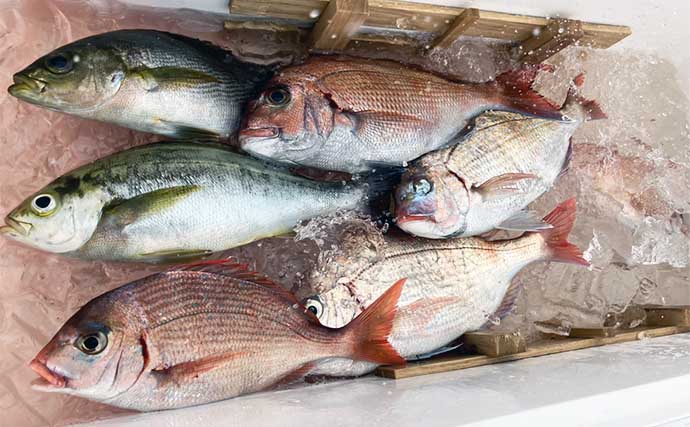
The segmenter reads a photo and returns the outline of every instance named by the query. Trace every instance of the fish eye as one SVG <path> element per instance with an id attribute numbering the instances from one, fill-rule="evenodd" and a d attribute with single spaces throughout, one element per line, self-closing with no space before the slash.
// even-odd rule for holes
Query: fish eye
<path id="1" fill-rule="evenodd" d="M 290 101 L 291 97 L 290 92 L 285 88 L 280 87 L 271 89 L 266 92 L 265 97 L 266 101 L 271 105 L 276 106 L 281 106 L 285 105 Z"/>
<path id="2" fill-rule="evenodd" d="M 66 56 L 62 54 L 57 54 L 46 59 L 46 65 L 49 70 L 50 71 L 57 74 L 68 73 L 73 67 L 73 61 Z"/>
<path id="3" fill-rule="evenodd" d="M 52 214 L 55 210 L 57 206 L 57 202 L 53 196 L 49 194 L 41 194 L 32 199 L 31 206 L 35 213 L 39 215 L 44 216 Z"/>
<path id="4" fill-rule="evenodd" d="M 423 178 L 417 180 L 413 183 L 413 187 L 414 191 L 417 195 L 425 195 L 430 193 L 432 189 L 432 185 L 427 179 Z"/>
<path id="5" fill-rule="evenodd" d="M 76 347 L 82 352 L 90 355 L 94 355 L 100 353 L 107 347 L 108 341 L 107 336 L 103 332 L 97 331 L 99 332 L 92 333 L 85 335 L 79 337 L 76 343 Z"/>
<path id="6" fill-rule="evenodd" d="M 315 315 L 316 317 L 320 317 L 323 313 L 323 304 L 318 299 L 312 298 L 310 298 L 306 300 L 305 305 L 306 309 Z"/>

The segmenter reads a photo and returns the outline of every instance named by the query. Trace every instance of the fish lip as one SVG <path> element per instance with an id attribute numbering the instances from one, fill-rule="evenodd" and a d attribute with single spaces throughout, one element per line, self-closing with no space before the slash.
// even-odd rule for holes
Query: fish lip
<path id="1" fill-rule="evenodd" d="M 30 92 L 34 94 L 40 94 L 46 91 L 47 82 L 21 74 L 15 74 L 13 77 L 14 84 L 8 88 L 8 93 L 13 96 L 21 98 L 23 93 Z"/>
<path id="2" fill-rule="evenodd" d="M 421 221 L 430 220 L 435 223 L 433 215 L 410 214 L 411 215 L 401 215 L 396 218 L 396 224 L 400 225 L 411 222 L 417 221 Z"/>
<path id="3" fill-rule="evenodd" d="M 29 365 L 31 369 L 35 371 L 40 377 L 32 383 L 32 387 L 55 389 L 59 389 L 66 388 L 67 381 L 65 377 L 55 372 L 48 367 L 46 363 L 37 357 L 31 361 Z"/>
<path id="4" fill-rule="evenodd" d="M 269 139 L 278 137 L 280 134 L 280 130 L 275 127 L 265 127 L 261 128 L 246 128 L 240 131 L 239 135 L 240 139 Z"/>
<path id="5" fill-rule="evenodd" d="M 25 222 L 19 221 L 15 219 L 8 215 L 5 219 L 6 226 L 0 227 L 0 233 L 7 234 L 18 233 L 22 236 L 26 237 L 29 233 L 33 226 L 32 224 Z"/>

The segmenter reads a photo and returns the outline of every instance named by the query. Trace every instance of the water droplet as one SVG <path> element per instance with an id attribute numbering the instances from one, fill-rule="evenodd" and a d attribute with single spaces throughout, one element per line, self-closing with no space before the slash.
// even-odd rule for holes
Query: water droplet
<path id="1" fill-rule="evenodd" d="M 317 9 L 314 9 L 310 11 L 309 16 L 310 18 L 315 19 L 319 17 L 321 12 Z"/>
<path id="2" fill-rule="evenodd" d="M 564 33 L 565 29 L 564 31 L 564 28 L 560 27 L 558 30 L 559 35 L 560 34 Z"/>

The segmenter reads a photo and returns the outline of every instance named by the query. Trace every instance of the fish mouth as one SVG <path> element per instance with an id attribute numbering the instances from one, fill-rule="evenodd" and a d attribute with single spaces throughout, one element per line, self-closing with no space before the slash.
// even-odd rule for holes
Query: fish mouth
<path id="1" fill-rule="evenodd" d="M 9 94 L 18 98 L 25 98 L 29 95 L 36 95 L 41 94 L 46 91 L 47 82 L 38 79 L 32 78 L 22 74 L 15 74 L 13 77 L 14 84 L 9 87 L 8 90 Z"/>
<path id="2" fill-rule="evenodd" d="M 266 127 L 264 128 L 247 128 L 242 130 L 239 135 L 240 139 L 258 139 L 256 138 L 264 139 L 268 139 L 277 138 L 280 134 L 280 129 L 273 127 Z"/>
<path id="3" fill-rule="evenodd" d="M 396 218 L 396 224 L 401 225 L 407 223 L 418 221 L 430 221 L 435 222 L 433 215 L 410 214 L 408 215 L 401 215 Z"/>
<path id="4" fill-rule="evenodd" d="M 30 368 L 36 372 L 40 377 L 32 382 L 32 388 L 43 391 L 55 391 L 55 389 L 62 389 L 66 388 L 66 383 L 67 381 L 65 377 L 55 372 L 48 367 L 45 362 L 41 360 L 37 357 L 30 362 Z"/>
<path id="5" fill-rule="evenodd" d="M 11 236 L 17 237 L 21 236 L 26 237 L 29 233 L 33 226 L 29 223 L 16 220 L 9 216 L 5 218 L 5 226 L 0 227 L 0 234 L 7 234 Z"/>

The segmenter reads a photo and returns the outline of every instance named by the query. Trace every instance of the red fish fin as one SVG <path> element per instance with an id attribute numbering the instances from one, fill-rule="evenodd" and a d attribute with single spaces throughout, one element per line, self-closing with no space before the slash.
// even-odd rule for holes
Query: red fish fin
<path id="1" fill-rule="evenodd" d="M 388 341 L 397 311 L 397 304 L 407 279 L 401 279 L 392 286 L 372 304 L 346 326 L 346 333 L 354 345 L 353 353 L 351 357 L 358 360 L 364 360 L 376 363 L 397 365 L 405 363 L 405 359 L 401 357 Z"/>
<path id="2" fill-rule="evenodd" d="M 354 131 L 360 139 L 368 141 L 379 140 L 387 141 L 390 140 L 391 129 L 401 132 L 418 134 L 418 129 L 426 129 L 434 124 L 415 115 L 390 112 L 356 112 L 358 113 L 349 115 L 354 124 Z"/>
<path id="3" fill-rule="evenodd" d="M 567 106 L 575 104 L 579 104 L 583 108 L 585 116 L 585 120 L 593 120 L 606 119 L 607 115 L 602 109 L 597 101 L 587 99 L 580 95 L 579 89 L 584 85 L 585 77 L 584 72 L 575 77 L 572 82 L 569 89 L 565 104 Z"/>
<path id="4" fill-rule="evenodd" d="M 204 373 L 217 368 L 234 359 L 249 355 L 249 352 L 229 352 L 210 356 L 195 361 L 183 362 L 179 364 L 168 367 L 155 368 L 153 371 L 158 377 L 167 381 L 182 382 L 192 380 Z"/>
<path id="5" fill-rule="evenodd" d="M 553 103 L 534 90 L 532 87 L 536 78 L 540 71 L 551 71 L 553 70 L 549 65 L 541 65 L 527 66 L 507 71 L 497 76 L 495 80 L 501 89 L 502 95 L 509 106 L 518 110 L 544 117 L 560 119 L 562 116 L 558 106 Z"/>
<path id="6" fill-rule="evenodd" d="M 517 184 L 521 181 L 525 180 L 538 179 L 538 176 L 530 173 L 509 173 L 497 176 L 490 179 L 476 187 L 476 191 L 482 195 L 483 199 L 487 200 L 497 198 L 508 196 L 512 196 L 521 191 Z"/>
<path id="7" fill-rule="evenodd" d="M 292 371 L 287 374 L 270 387 L 271 389 L 275 388 L 279 388 L 290 384 L 305 377 L 317 364 L 316 362 L 309 362 Z"/>
<path id="8" fill-rule="evenodd" d="M 567 240 L 570 233 L 573 227 L 576 216 L 576 202 L 574 197 L 561 203 L 550 213 L 543 220 L 552 225 L 553 228 L 541 231 L 539 233 L 545 241 L 548 248 L 548 259 L 552 261 L 577 264 L 586 266 L 590 265 L 588 261 L 584 259 L 581 250 Z"/>
<path id="9" fill-rule="evenodd" d="M 208 260 L 186 265 L 178 266 L 168 271 L 195 271 L 204 272 L 231 277 L 238 280 L 250 282 L 270 288 L 276 293 L 286 299 L 292 304 L 296 303 L 301 305 L 299 301 L 294 294 L 260 273 L 250 270 L 248 265 L 235 262 L 232 258 Z M 312 314 L 308 310 L 304 310 L 309 314 Z"/>

